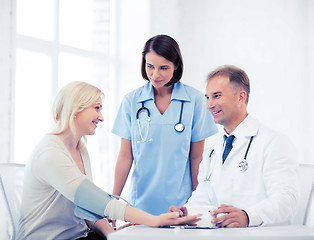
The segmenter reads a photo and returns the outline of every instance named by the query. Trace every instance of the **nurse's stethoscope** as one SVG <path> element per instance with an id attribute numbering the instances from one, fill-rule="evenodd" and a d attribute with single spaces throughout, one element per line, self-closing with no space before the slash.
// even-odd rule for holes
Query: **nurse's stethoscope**
<path id="1" fill-rule="evenodd" d="M 251 136 L 250 140 L 245 153 L 243 160 L 239 162 L 238 167 L 239 165 L 240 171 L 244 172 L 247 171 L 248 167 L 248 163 L 246 159 L 249 150 L 254 136 Z M 209 181 L 213 172 L 216 162 L 215 160 L 214 162 L 214 166 L 212 163 L 212 156 L 214 152 L 214 149 L 211 150 L 209 157 L 209 163 L 210 165 L 208 173 L 204 181 Z M 211 167 L 212 165 L 212 169 Z"/>
<path id="2" fill-rule="evenodd" d="M 144 106 L 144 101 L 142 101 L 142 107 L 138 109 L 137 114 L 136 112 L 137 123 L 141 139 L 141 140 L 137 141 L 137 143 L 145 142 L 149 142 L 152 141 L 152 138 L 151 138 L 147 140 L 149 132 L 150 122 L 150 110 Z M 143 112 L 141 111 L 146 111 L 147 113 L 147 117 L 148 121 L 146 133 L 145 137 L 144 138 L 141 129 L 139 117 L 140 112 Z M 185 127 L 183 123 L 181 122 L 182 118 L 183 109 L 184 101 L 181 101 L 181 108 L 180 113 L 179 120 L 174 126 L 175 131 L 179 132 L 179 133 L 184 131 Z"/>

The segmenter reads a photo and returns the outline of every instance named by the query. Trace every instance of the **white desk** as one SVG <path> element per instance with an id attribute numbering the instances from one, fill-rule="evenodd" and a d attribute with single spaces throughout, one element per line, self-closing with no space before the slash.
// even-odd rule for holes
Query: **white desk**
<path id="1" fill-rule="evenodd" d="M 233 228 L 207 229 L 183 229 L 177 228 L 173 229 L 161 228 L 152 228 L 141 225 L 139 226 L 132 226 L 113 233 L 108 235 L 108 240 L 170 240 L 197 240 L 201 239 L 220 240 L 246 240 L 250 239 L 263 240 L 314 240 L 314 227 L 298 226 L 287 226 L 267 227 Z"/>

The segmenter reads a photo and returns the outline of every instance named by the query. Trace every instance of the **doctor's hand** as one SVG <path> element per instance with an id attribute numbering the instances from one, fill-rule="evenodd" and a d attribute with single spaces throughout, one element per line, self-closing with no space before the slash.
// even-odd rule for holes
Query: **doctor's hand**
<path id="1" fill-rule="evenodd" d="M 219 227 L 233 228 L 240 227 L 247 227 L 249 222 L 248 216 L 247 215 L 244 211 L 233 206 L 229 205 L 222 204 L 217 210 L 212 211 L 212 215 L 216 217 L 217 218 L 213 218 L 212 223 L 217 225 Z M 220 217 L 216 215 L 221 214 Z"/>
<path id="2" fill-rule="evenodd" d="M 168 212 L 168 213 L 173 212 L 178 212 L 180 217 L 187 216 L 187 208 L 184 206 L 183 206 L 180 208 L 176 206 L 170 206 Z"/>

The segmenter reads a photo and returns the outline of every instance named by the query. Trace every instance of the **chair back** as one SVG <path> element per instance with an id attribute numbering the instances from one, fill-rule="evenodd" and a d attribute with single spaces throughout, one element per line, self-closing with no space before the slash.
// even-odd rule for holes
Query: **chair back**
<path id="1" fill-rule="evenodd" d="M 314 182 L 313 180 L 312 189 L 309 198 L 309 203 L 308 201 L 307 208 L 305 214 L 304 221 L 304 225 L 312 227 L 314 227 Z M 312 174 L 314 175 L 314 170 Z"/>
<path id="2" fill-rule="evenodd" d="M 6 163 L 0 163 L 0 189 L 3 193 L 4 199 L 9 215 L 10 220 L 12 225 L 12 235 L 11 239 L 15 239 L 19 220 L 20 212 L 20 207 L 22 199 L 22 195 L 24 179 L 24 174 L 25 166 L 24 164 Z"/>
<path id="3" fill-rule="evenodd" d="M 298 204 L 296 216 L 292 219 L 291 224 L 296 225 L 306 225 L 306 222 L 308 218 L 308 214 L 310 206 L 314 193 L 313 194 L 314 174 L 314 165 L 310 164 L 300 164 L 299 166 L 300 180 L 300 200 Z"/>

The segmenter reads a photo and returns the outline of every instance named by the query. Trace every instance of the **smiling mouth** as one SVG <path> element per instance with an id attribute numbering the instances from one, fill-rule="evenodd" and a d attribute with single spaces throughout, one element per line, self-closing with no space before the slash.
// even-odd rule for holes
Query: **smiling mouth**
<path id="1" fill-rule="evenodd" d="M 215 116 L 219 114 L 222 110 L 218 110 L 216 111 L 212 111 L 213 116 Z"/>

